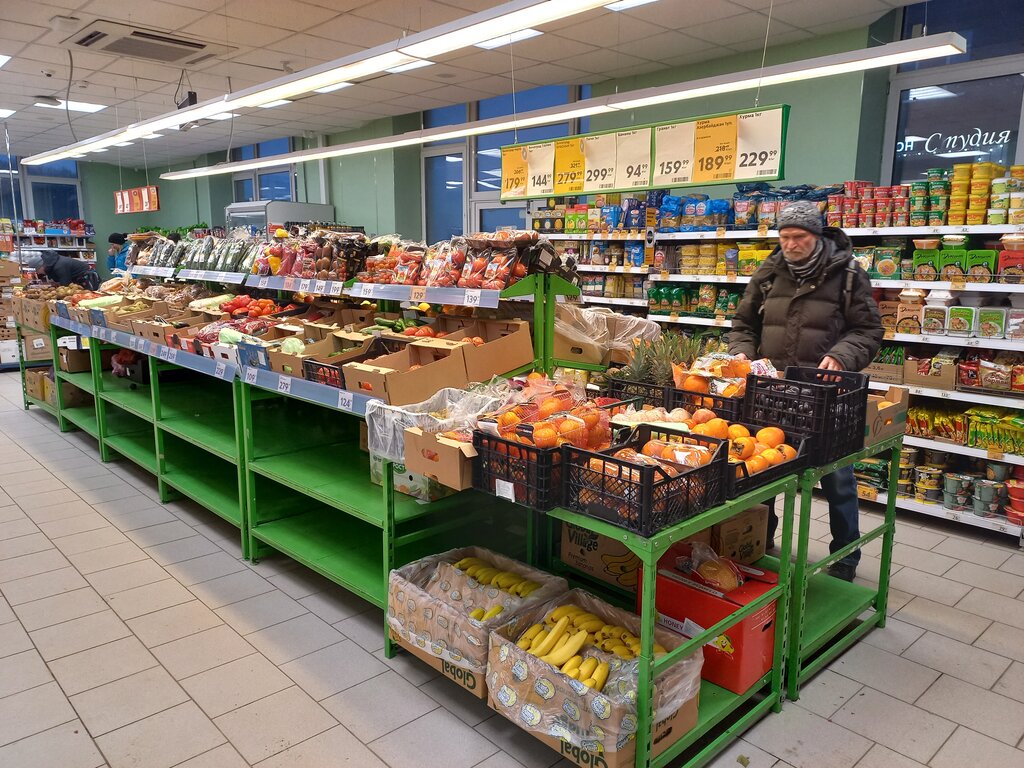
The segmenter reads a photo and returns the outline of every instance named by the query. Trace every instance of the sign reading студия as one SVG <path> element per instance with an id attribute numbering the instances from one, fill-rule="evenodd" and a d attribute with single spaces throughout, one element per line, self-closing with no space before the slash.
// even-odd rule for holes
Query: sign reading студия
<path id="1" fill-rule="evenodd" d="M 506 146 L 502 148 L 502 167 L 501 200 L 614 192 L 630 192 L 659 188 L 783 179 L 789 105 L 776 105 L 763 108 L 577 136 L 561 139 Z"/>

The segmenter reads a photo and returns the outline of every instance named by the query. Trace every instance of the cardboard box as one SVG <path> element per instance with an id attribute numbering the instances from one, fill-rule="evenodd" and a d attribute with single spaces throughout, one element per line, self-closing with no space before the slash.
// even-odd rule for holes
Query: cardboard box
<path id="1" fill-rule="evenodd" d="M 238 345 L 216 342 L 210 345 L 211 354 L 213 359 L 231 364 L 236 366 L 240 365 Z"/>
<path id="2" fill-rule="evenodd" d="M 59 347 L 58 350 L 58 362 L 60 370 L 71 373 L 84 372 L 91 371 L 91 359 L 89 350 L 75 350 Z"/>
<path id="3" fill-rule="evenodd" d="M 888 364 L 873 362 L 861 372 L 869 375 L 873 381 L 892 384 L 904 384 L 904 365 Z"/>
<path id="4" fill-rule="evenodd" d="M 336 331 L 343 330 L 349 323 L 347 319 L 350 315 L 350 311 L 343 309 L 335 309 L 330 314 L 315 321 L 302 320 L 304 338 L 316 340 L 321 340 Z"/>
<path id="5" fill-rule="evenodd" d="M 4 327 L 0 327 L 0 341 L 9 341 L 17 339 L 17 333 L 16 329 L 12 328 Z"/>
<path id="6" fill-rule="evenodd" d="M 63 381 L 60 383 L 61 397 L 64 409 L 92 406 L 94 402 L 93 396 L 84 390 L 72 384 Z"/>
<path id="7" fill-rule="evenodd" d="M 260 340 L 255 343 L 246 341 L 242 341 L 237 344 L 239 365 L 270 370 L 269 350 L 275 346 L 279 346 L 279 342 L 286 338 L 293 337 L 301 337 L 302 327 L 297 324 L 281 324 L 269 328 L 262 336 L 256 337 Z"/>
<path id="8" fill-rule="evenodd" d="M 103 318 L 103 325 L 111 329 L 134 335 L 133 320 L 145 320 L 153 318 L 166 312 L 166 304 L 162 302 L 160 307 L 155 307 L 137 312 L 118 315 L 111 311 L 105 311 L 99 314 L 93 314 L 93 319 Z M 93 322 L 94 326 L 102 324 Z"/>
<path id="9" fill-rule="evenodd" d="M 411 471 L 402 463 L 396 462 L 392 464 L 392 480 L 395 491 L 425 502 L 434 502 L 454 494 L 455 491 L 442 485 L 433 479 Z M 383 486 L 383 477 L 384 457 L 373 453 L 369 453 L 369 473 L 371 483 L 379 486 Z"/>
<path id="10" fill-rule="evenodd" d="M 25 371 L 24 381 L 25 391 L 30 398 L 41 401 L 45 401 L 45 396 L 43 380 L 46 378 L 46 371 L 38 369 L 29 369 Z"/>
<path id="11" fill-rule="evenodd" d="M 469 383 L 466 373 L 463 343 L 444 339 L 423 339 L 408 344 L 400 351 L 376 359 L 373 364 L 359 363 L 346 363 L 343 368 L 346 389 L 366 395 L 377 397 L 392 405 L 401 405 L 425 401 L 443 387 L 462 388 Z"/>
<path id="12" fill-rule="evenodd" d="M 694 637 L 742 607 L 761 597 L 778 583 L 777 574 L 748 566 L 738 565 L 747 581 L 726 594 L 689 578 L 680 570 L 663 566 L 658 569 L 656 603 L 660 625 L 687 637 Z M 701 675 L 703 679 L 738 694 L 744 693 L 772 668 L 775 642 L 776 601 L 772 601 L 754 614 L 728 628 L 725 632 L 704 646 L 704 664 Z M 683 551 L 674 545 L 670 553 Z"/>
<path id="13" fill-rule="evenodd" d="M 565 564 L 594 578 L 618 587 L 635 591 L 638 586 L 641 561 L 619 541 L 564 522 L 561 527 L 560 558 Z M 710 529 L 705 529 L 684 541 L 688 542 L 697 541 L 710 545 L 711 535 Z"/>
<path id="14" fill-rule="evenodd" d="M 300 378 L 304 377 L 303 361 L 308 358 L 314 358 L 318 361 L 335 365 L 340 365 L 353 359 L 353 355 L 349 354 L 338 355 L 337 353 L 363 353 L 369 350 L 373 337 L 334 330 L 321 339 L 306 345 L 302 353 L 296 354 L 287 354 L 277 346 L 270 348 L 267 353 L 271 370 Z"/>
<path id="15" fill-rule="evenodd" d="M 590 364 L 601 364 L 605 355 L 605 347 L 595 342 L 585 341 L 579 338 L 566 336 L 556 325 L 554 333 L 553 357 L 557 360 L 571 362 L 578 362 Z"/>
<path id="16" fill-rule="evenodd" d="M 19 353 L 20 346 L 17 340 L 9 340 L 7 341 L 0 341 L 0 364 L 17 364 L 19 360 L 20 352 Z"/>
<path id="17" fill-rule="evenodd" d="M 404 463 L 408 470 L 431 479 L 446 487 L 456 490 L 464 490 L 472 487 L 472 460 L 477 454 L 472 444 L 447 438 L 431 433 L 424 433 L 419 427 L 405 429 Z"/>
<path id="18" fill-rule="evenodd" d="M 882 301 L 878 303 L 881 320 L 882 328 L 895 331 L 897 323 L 897 316 L 900 305 L 900 301 Z"/>
<path id="19" fill-rule="evenodd" d="M 905 387 L 891 386 L 884 395 L 869 393 L 866 414 L 866 425 L 865 446 L 870 445 L 895 436 L 905 434 L 910 393 Z M 886 401 L 893 404 L 880 409 L 879 403 Z"/>
<path id="20" fill-rule="evenodd" d="M 767 506 L 759 504 L 711 527 L 711 546 L 717 554 L 742 564 L 751 564 L 763 557 L 766 550 L 767 531 L 769 512 Z"/>
<path id="21" fill-rule="evenodd" d="M 33 361 L 50 360 L 53 356 L 53 352 L 49 334 L 27 332 L 23 332 L 23 356 L 26 361 Z"/>
<path id="22" fill-rule="evenodd" d="M 450 334 L 445 338 L 452 340 L 479 337 L 484 339 L 485 344 L 479 347 L 468 343 L 464 351 L 467 378 L 472 382 L 487 382 L 495 375 L 500 375 L 527 365 L 534 361 L 534 352 L 529 323 L 522 321 L 478 321 Z"/>
<path id="23" fill-rule="evenodd" d="M 938 389 L 955 390 L 957 376 L 957 368 L 955 364 L 942 366 L 940 371 L 924 375 L 918 374 L 918 360 L 906 360 L 903 367 L 904 371 L 903 384 L 907 386 L 914 386 Z"/>
<path id="24" fill-rule="evenodd" d="M 21 324 L 37 331 L 46 331 L 50 328 L 49 317 L 49 305 L 46 301 L 23 298 L 21 300 Z"/>

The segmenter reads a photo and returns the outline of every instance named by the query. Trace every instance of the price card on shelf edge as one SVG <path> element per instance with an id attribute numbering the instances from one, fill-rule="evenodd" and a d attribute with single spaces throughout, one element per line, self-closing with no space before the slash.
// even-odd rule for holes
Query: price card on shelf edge
<path id="1" fill-rule="evenodd" d="M 651 127 L 619 132 L 615 134 L 616 141 L 615 188 L 620 189 L 645 188 L 651 184 Z"/>
<path id="2" fill-rule="evenodd" d="M 325 280 L 316 280 L 313 287 L 313 293 L 318 295 L 322 295 L 326 293 L 327 283 Z"/>
<path id="3" fill-rule="evenodd" d="M 170 363 L 174 363 L 176 362 L 178 350 L 172 347 L 168 347 L 167 361 Z"/>
<path id="4" fill-rule="evenodd" d="M 481 291 L 478 289 L 466 289 L 465 291 L 464 306 L 471 307 L 476 307 L 480 306 L 481 298 Z"/>
<path id="5" fill-rule="evenodd" d="M 514 486 L 511 482 L 499 479 L 495 479 L 495 496 L 514 502 L 515 502 Z"/>
<path id="6" fill-rule="evenodd" d="M 277 391 L 284 394 L 290 394 L 292 377 L 282 374 L 278 374 Z"/>
<path id="7" fill-rule="evenodd" d="M 1005 459 L 1004 452 L 996 449 L 989 448 L 987 451 L 987 459 L 1001 461 Z"/>
<path id="8" fill-rule="evenodd" d="M 257 288 L 262 289 L 268 288 L 269 281 L 269 277 L 263 276 L 258 280 Z"/>
<path id="9" fill-rule="evenodd" d="M 690 183 L 693 167 L 694 133 L 694 124 L 690 122 L 655 127 L 655 145 L 653 179 L 652 184 L 656 187 L 670 186 Z"/>
<path id="10" fill-rule="evenodd" d="M 503 148 L 501 156 L 502 183 L 501 198 L 512 198 L 525 196 L 527 192 L 527 176 L 528 168 L 526 148 L 521 146 Z"/>
<path id="11" fill-rule="evenodd" d="M 616 133 L 604 134 L 584 137 L 583 141 L 584 153 L 584 185 L 583 192 L 587 194 L 615 189 L 616 149 Z"/>
<path id="12" fill-rule="evenodd" d="M 252 385 L 256 383 L 257 377 L 257 369 L 252 367 L 245 367 L 244 379 L 245 383 Z"/>
<path id="13" fill-rule="evenodd" d="M 344 285 L 342 282 L 331 282 L 328 287 L 328 294 L 332 296 L 340 296 L 342 292 Z"/>
<path id="14" fill-rule="evenodd" d="M 337 407 L 342 410 L 351 411 L 353 410 L 353 393 L 345 390 L 339 390 L 338 395 Z"/>
<path id="15" fill-rule="evenodd" d="M 374 294 L 374 284 L 362 284 L 360 291 L 360 296 L 365 297 L 372 297 Z"/>
<path id="16" fill-rule="evenodd" d="M 226 363 L 223 361 L 218 361 L 215 366 L 214 375 L 216 378 L 225 379 L 226 367 Z"/>
<path id="17" fill-rule="evenodd" d="M 526 146 L 527 166 L 527 196 L 540 196 L 554 194 L 554 141 L 531 145 Z"/>
<path id="18" fill-rule="evenodd" d="M 422 286 L 413 286 L 410 290 L 410 302 L 421 302 L 425 300 L 426 296 L 426 287 Z"/>
<path id="19" fill-rule="evenodd" d="M 554 195 L 560 195 L 579 194 L 583 189 L 585 164 L 583 140 L 577 137 L 570 139 L 563 139 L 555 142 L 554 166 Z"/>
<path id="20" fill-rule="evenodd" d="M 309 292 L 311 285 L 312 280 L 308 279 L 304 279 L 300 281 L 298 288 L 299 291 L 304 293 Z"/>
<path id="21" fill-rule="evenodd" d="M 695 121 L 695 130 L 693 183 L 719 183 L 735 177 L 737 138 L 737 117 L 735 114 Z"/>
<path id="22" fill-rule="evenodd" d="M 781 173 L 782 154 L 783 108 L 748 112 L 738 115 L 737 136 L 737 155 L 734 178 L 754 178 L 775 179 L 780 177 Z"/>
<path id="23" fill-rule="evenodd" d="M 295 278 L 290 277 L 286 277 L 284 281 L 284 290 L 289 291 L 295 291 L 297 282 Z"/>

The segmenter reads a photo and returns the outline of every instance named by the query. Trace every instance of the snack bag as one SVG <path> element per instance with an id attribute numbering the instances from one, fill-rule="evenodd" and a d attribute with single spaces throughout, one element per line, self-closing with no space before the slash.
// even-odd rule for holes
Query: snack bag
<path id="1" fill-rule="evenodd" d="M 689 557 L 681 557 L 676 560 L 676 568 L 681 572 L 713 589 L 726 593 L 742 585 L 745 581 L 742 573 L 731 560 L 719 557 L 711 547 L 701 542 L 694 542 L 691 546 L 691 552 Z"/>

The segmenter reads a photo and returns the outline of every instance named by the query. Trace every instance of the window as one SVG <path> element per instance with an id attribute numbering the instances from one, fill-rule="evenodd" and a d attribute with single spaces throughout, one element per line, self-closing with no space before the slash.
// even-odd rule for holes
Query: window
<path id="1" fill-rule="evenodd" d="M 294 167 L 289 165 L 276 168 L 236 173 L 233 177 L 234 202 L 250 202 L 256 200 L 294 200 L 293 180 Z M 291 140 L 288 136 L 252 144 L 231 149 L 231 160 L 236 161 L 270 157 L 291 151 Z"/>
<path id="2" fill-rule="evenodd" d="M 291 172 L 286 170 L 258 174 L 259 186 L 259 200 L 291 200 Z"/>
<path id="3" fill-rule="evenodd" d="M 18 158 L 10 158 L 6 155 L 0 155 L 0 217 L 15 220 L 25 217 L 25 212 L 22 204 L 20 175 L 18 169 Z"/>
<path id="4" fill-rule="evenodd" d="M 34 217 L 48 221 L 57 221 L 70 218 L 78 218 L 80 214 L 77 184 L 32 182 L 32 195 L 34 206 Z"/>
<path id="5" fill-rule="evenodd" d="M 949 31 L 955 32 L 964 37 L 968 45 L 967 53 L 957 56 L 900 65 L 900 72 L 915 71 L 947 65 L 1024 53 L 1024 38 L 1018 32 L 1024 28 L 1024 4 L 1017 0 L 987 0 L 983 3 L 958 0 L 931 0 L 906 7 L 904 13 L 902 37 L 906 39 Z"/>
<path id="6" fill-rule="evenodd" d="M 464 233 L 464 157 L 462 152 L 452 152 L 445 154 L 437 154 L 424 157 L 424 209 L 426 241 L 432 244 Z"/>
<path id="7" fill-rule="evenodd" d="M 284 137 L 283 138 L 275 139 L 262 142 L 256 145 L 257 151 L 257 157 L 266 157 L 289 152 L 291 148 L 290 138 Z"/>
<path id="8" fill-rule="evenodd" d="M 250 202 L 254 200 L 253 189 L 253 179 L 249 177 L 247 178 L 238 178 L 234 179 L 234 202 Z"/>
<path id="9" fill-rule="evenodd" d="M 433 128 L 461 124 L 467 120 L 468 112 L 466 103 L 429 110 L 423 113 L 423 128 Z M 433 146 L 464 143 L 464 139 L 457 138 L 436 142 L 430 142 L 425 146 Z"/>

